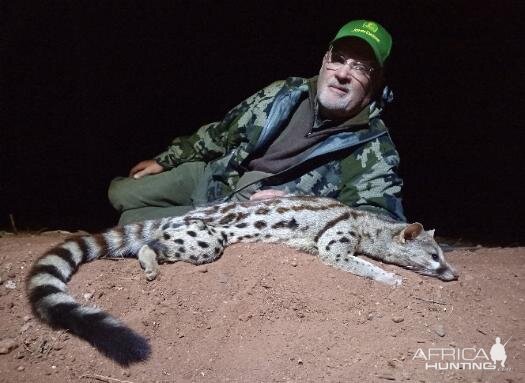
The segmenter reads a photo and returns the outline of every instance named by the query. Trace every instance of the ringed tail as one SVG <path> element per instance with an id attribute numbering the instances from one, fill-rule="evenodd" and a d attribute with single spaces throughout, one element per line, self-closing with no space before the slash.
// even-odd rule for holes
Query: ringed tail
<path id="1" fill-rule="evenodd" d="M 67 283 L 82 264 L 104 256 L 116 257 L 121 256 L 130 256 L 136 254 L 144 240 L 152 230 L 151 226 L 145 229 L 146 224 L 135 224 L 122 227 L 117 227 L 100 234 L 71 238 L 51 249 L 44 254 L 35 262 L 30 271 L 26 283 L 27 293 L 34 315 L 55 329 L 64 329 L 87 341 L 98 350 L 111 359 L 124 366 L 145 360 L 149 357 L 151 350 L 147 340 L 107 313 L 95 307 L 80 305 L 67 291 Z"/>

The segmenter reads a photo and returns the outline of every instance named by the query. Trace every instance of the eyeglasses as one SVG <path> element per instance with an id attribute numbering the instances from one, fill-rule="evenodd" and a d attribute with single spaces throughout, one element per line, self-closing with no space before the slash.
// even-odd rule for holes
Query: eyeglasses
<path id="1" fill-rule="evenodd" d="M 332 70 L 338 70 L 342 67 L 347 64 L 352 72 L 356 75 L 360 77 L 369 77 L 374 70 L 374 67 L 364 63 L 350 59 L 346 58 L 342 53 L 333 50 L 332 46 L 328 52 L 326 65 L 327 69 Z"/>

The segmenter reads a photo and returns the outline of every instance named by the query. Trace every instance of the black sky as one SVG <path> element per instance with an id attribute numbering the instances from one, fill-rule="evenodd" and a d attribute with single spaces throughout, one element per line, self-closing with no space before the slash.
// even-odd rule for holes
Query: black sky
<path id="1" fill-rule="evenodd" d="M 345 22 L 358 18 L 376 19 L 392 33 L 394 42 L 387 77 L 396 97 L 384 116 L 402 159 L 401 173 L 405 181 L 404 204 L 408 217 L 435 228 L 438 234 L 504 244 L 525 243 L 523 224 L 523 128 L 523 84 L 524 80 L 522 2 L 493 2 L 487 5 L 472 1 L 432 2 L 428 1 L 302 1 L 228 2 L 224 1 L 80 2 L 36 2 L 1 2 L 2 117 L 1 142 L 0 226 L 8 228 L 8 214 L 12 212 L 20 229 L 58 228 L 95 230 L 115 224 L 116 216 L 106 199 L 106 187 L 113 176 L 126 174 L 131 166 L 162 151 L 174 136 L 192 132 L 205 123 L 221 119 L 226 111 L 254 92 L 276 80 L 292 76 L 310 77 L 316 74 L 328 42 Z"/>

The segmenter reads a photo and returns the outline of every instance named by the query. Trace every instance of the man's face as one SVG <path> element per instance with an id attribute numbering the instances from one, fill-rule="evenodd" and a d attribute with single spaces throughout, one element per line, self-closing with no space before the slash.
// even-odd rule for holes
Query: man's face
<path id="1" fill-rule="evenodd" d="M 320 112 L 323 118 L 332 119 L 345 119 L 353 117 L 361 111 L 364 107 L 370 103 L 373 91 L 375 86 L 374 81 L 375 70 L 371 73 L 365 74 L 357 70 L 352 70 L 348 64 L 332 66 L 328 61 L 329 53 L 324 56 L 317 83 L 317 97 L 319 104 Z M 353 62 L 358 62 L 372 67 L 377 68 L 377 63 L 372 50 L 366 42 L 358 38 L 345 38 L 336 42 L 333 47 L 332 52 L 336 52 L 341 56 Z"/>

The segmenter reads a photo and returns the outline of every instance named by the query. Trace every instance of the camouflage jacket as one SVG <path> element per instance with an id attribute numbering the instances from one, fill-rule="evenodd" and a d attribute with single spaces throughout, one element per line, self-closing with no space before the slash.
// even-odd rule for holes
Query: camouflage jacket
<path id="1" fill-rule="evenodd" d="M 313 194 L 337 199 L 350 206 L 385 214 L 397 220 L 405 220 L 400 195 L 403 180 L 396 174 L 399 157 L 387 129 L 379 116 L 381 110 L 371 105 L 368 118 L 353 129 L 332 135 L 304 155 L 295 166 L 259 181 L 261 189 L 269 187 L 297 194 Z M 292 77 L 272 84 L 256 93 L 228 112 L 222 121 L 202 126 L 194 135 L 175 138 L 167 150 L 154 159 L 167 170 L 189 161 L 206 161 L 208 175 L 195 202 L 202 203 L 229 199 L 236 191 L 237 182 L 244 172 L 249 171 L 245 167 L 246 159 L 257 149 L 266 145 L 280 133 L 308 90 L 310 80 Z"/>

